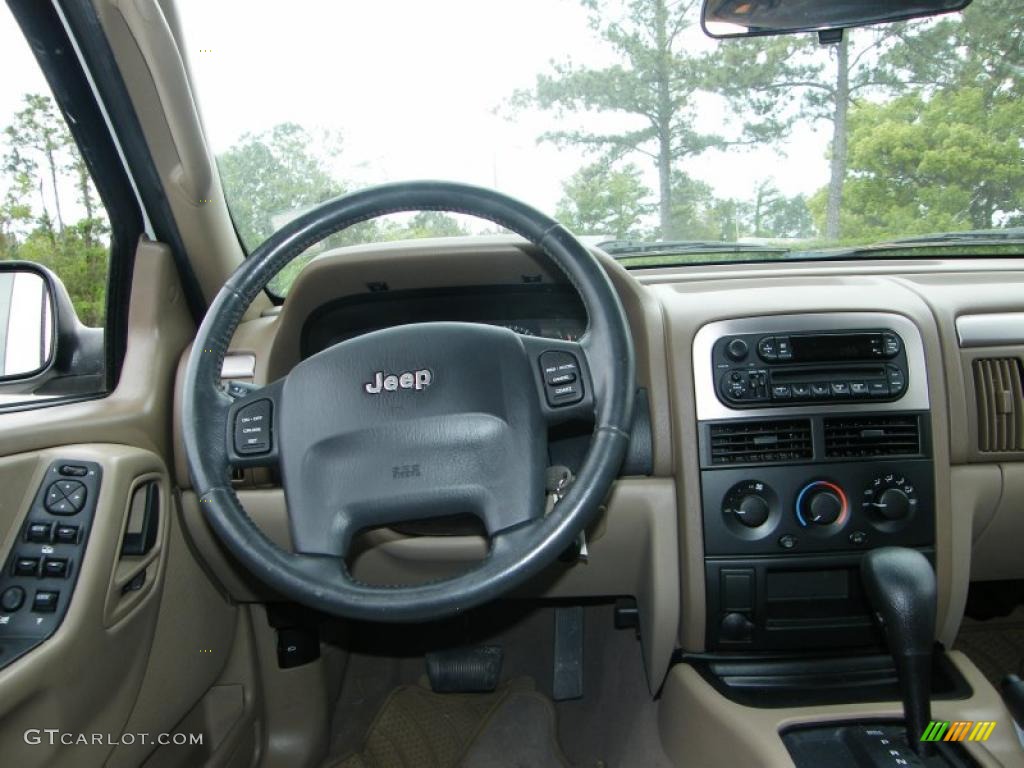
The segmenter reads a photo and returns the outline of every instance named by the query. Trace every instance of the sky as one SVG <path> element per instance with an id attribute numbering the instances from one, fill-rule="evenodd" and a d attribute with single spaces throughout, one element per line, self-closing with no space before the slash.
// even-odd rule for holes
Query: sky
<path id="1" fill-rule="evenodd" d="M 598 113 L 558 118 L 549 113 L 512 111 L 507 100 L 517 89 L 530 88 L 538 74 L 552 71 L 552 61 L 604 67 L 616 59 L 588 25 L 586 13 L 577 0 L 519 0 L 502 4 L 472 0 L 378 0 L 368 3 L 322 0 L 177 0 L 185 35 L 185 46 L 209 140 L 215 152 L 223 152 L 247 132 L 258 132 L 288 120 L 313 130 L 340 131 L 344 147 L 332 170 L 352 187 L 419 178 L 449 179 L 493 187 L 553 214 L 565 180 L 593 158 L 576 149 L 536 142 L 540 134 L 553 128 L 580 128 L 610 133 L 635 124 L 627 117 Z M 788 140 L 771 147 L 708 152 L 681 165 L 684 170 L 710 183 L 718 196 L 750 199 L 757 184 L 769 178 L 786 194 L 813 193 L 827 182 L 828 124 L 797 125 Z M 7 75 L 0 80 L 0 128 L 8 124 L 25 93 L 50 91 L 5 4 L 0 10 L 0 66 Z M 700 129 L 728 131 L 732 115 L 713 98 L 701 101 Z M 695 18 L 685 44 L 703 50 L 722 44 L 705 38 Z M 640 155 L 631 158 L 643 172 L 648 188 L 658 188 L 654 162 Z"/>
<path id="2" fill-rule="evenodd" d="M 560 119 L 547 112 L 512 112 L 507 101 L 517 89 L 530 88 L 538 74 L 552 71 L 552 61 L 604 67 L 616 59 L 588 25 L 586 13 L 577 0 L 518 0 L 501 4 L 476 0 L 379 0 L 369 3 L 316 0 L 178 0 L 187 53 L 209 139 L 218 153 L 228 148 L 244 133 L 261 131 L 290 120 L 309 128 L 339 130 L 344 142 L 337 173 L 354 185 L 423 178 L 451 179 L 492 187 L 553 213 L 565 180 L 593 158 L 578 150 L 536 143 L 541 132 L 560 127 L 612 132 L 633 123 L 621 116 L 598 113 Z M 708 152 L 682 168 L 711 184 L 718 196 L 750 199 L 757 183 L 770 177 L 785 194 L 813 193 L 827 182 L 828 124 L 797 126 L 788 140 L 773 148 Z M 701 129 L 728 129 L 732 115 L 712 98 L 701 103 Z M 722 44 L 704 37 L 695 18 L 685 44 L 703 49 Z M 651 190 L 658 188 L 654 163 L 640 154 L 634 158 Z"/>

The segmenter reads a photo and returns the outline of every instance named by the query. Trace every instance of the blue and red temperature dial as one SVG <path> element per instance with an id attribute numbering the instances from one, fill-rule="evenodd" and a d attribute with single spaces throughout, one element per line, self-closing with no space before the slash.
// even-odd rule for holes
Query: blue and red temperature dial
<path id="1" fill-rule="evenodd" d="M 843 525 L 849 516 L 849 504 L 846 494 L 838 484 L 823 480 L 818 480 L 808 484 L 798 493 L 795 507 L 796 517 L 801 526 L 806 527 L 816 526 Z"/>

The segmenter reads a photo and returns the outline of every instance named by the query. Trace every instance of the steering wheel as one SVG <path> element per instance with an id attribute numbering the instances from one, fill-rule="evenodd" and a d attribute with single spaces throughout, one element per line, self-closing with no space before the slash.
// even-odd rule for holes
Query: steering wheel
<path id="1" fill-rule="evenodd" d="M 421 621 L 454 614 L 493 599 L 535 575 L 567 549 L 596 514 L 622 464 L 628 441 L 635 384 L 632 340 L 621 303 L 595 256 L 556 221 L 512 198 L 487 189 L 445 182 L 414 182 L 377 186 L 329 201 L 287 224 L 251 254 L 219 291 L 200 326 L 187 365 L 183 416 L 184 445 L 199 504 L 214 531 L 244 566 L 281 595 L 332 615 L 376 621 Z M 460 212 L 495 222 L 534 243 L 565 273 L 585 304 L 590 323 L 578 343 L 518 335 L 507 328 L 455 322 L 410 324 L 372 332 L 335 345 L 299 363 L 283 378 L 262 387 L 223 386 L 222 361 L 246 308 L 278 271 L 310 246 L 347 227 L 386 214 L 419 210 Z M 480 518 L 490 543 L 488 555 L 462 574 L 440 581 L 407 586 L 373 586 L 355 580 L 345 562 L 357 533 L 362 529 L 467 512 Z M 278 465 L 287 503 L 294 552 L 285 551 L 270 541 L 246 514 L 230 482 L 231 467 Z M 550 511 L 546 511 L 547 431 L 554 424 L 583 417 L 595 420 L 589 449 L 572 485 Z"/>

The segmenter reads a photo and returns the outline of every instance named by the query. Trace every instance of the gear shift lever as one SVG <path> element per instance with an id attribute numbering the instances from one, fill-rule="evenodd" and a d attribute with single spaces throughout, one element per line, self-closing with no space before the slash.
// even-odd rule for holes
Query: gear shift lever
<path id="1" fill-rule="evenodd" d="M 871 605 L 882 621 L 890 652 L 894 658 L 899 679 L 909 744 L 922 757 L 932 754 L 932 744 L 919 740 L 930 719 L 931 668 L 936 616 L 936 583 L 934 571 L 926 557 L 916 550 L 897 547 L 884 547 L 867 552 L 861 561 L 861 575 Z"/>

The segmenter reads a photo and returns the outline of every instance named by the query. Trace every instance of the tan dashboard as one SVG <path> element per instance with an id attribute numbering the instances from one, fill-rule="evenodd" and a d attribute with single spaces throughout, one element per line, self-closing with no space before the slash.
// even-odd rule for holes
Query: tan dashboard
<path id="1" fill-rule="evenodd" d="M 961 318 L 1024 312 L 1024 261 L 972 259 L 708 266 L 627 272 L 605 254 L 599 254 L 626 308 L 636 344 L 638 386 L 647 390 L 651 425 L 652 461 L 648 475 L 620 479 L 593 531 L 590 561 L 554 568 L 549 577 L 529 586 L 530 593 L 548 595 L 636 595 L 645 610 L 642 636 L 652 690 L 658 688 L 674 648 L 700 652 L 705 646 L 708 628 L 697 408 L 698 390 L 703 384 L 691 353 L 700 330 L 713 322 L 814 316 L 825 329 L 836 314 L 886 316 L 919 339 L 925 379 L 917 384 L 927 396 L 935 488 L 935 556 L 940 588 L 938 636 L 951 643 L 961 619 L 969 579 L 1024 578 L 1016 544 L 1024 534 L 1024 429 L 1019 425 L 1024 404 L 1013 400 L 1012 381 L 1001 378 L 1024 360 L 1024 332 L 993 337 L 979 321 Z M 283 375 L 302 358 L 304 328 L 321 308 L 340 299 L 374 293 L 481 287 L 561 286 L 564 282 L 531 246 L 514 238 L 497 237 L 397 243 L 342 249 L 317 258 L 302 272 L 284 305 L 240 325 L 231 350 L 244 363 L 228 374 L 263 384 Z M 409 580 L 439 576 L 482 554 L 485 545 L 474 536 L 414 537 L 379 531 L 367 540 L 355 568 L 365 577 Z M 254 521 L 285 547 L 289 541 L 285 501 L 270 472 L 246 471 L 236 482 Z M 266 597 L 221 549 L 206 526 L 189 491 L 184 504 L 192 536 L 227 589 L 242 600 Z M 190 485 L 179 445 L 176 472 L 183 489 Z"/>

